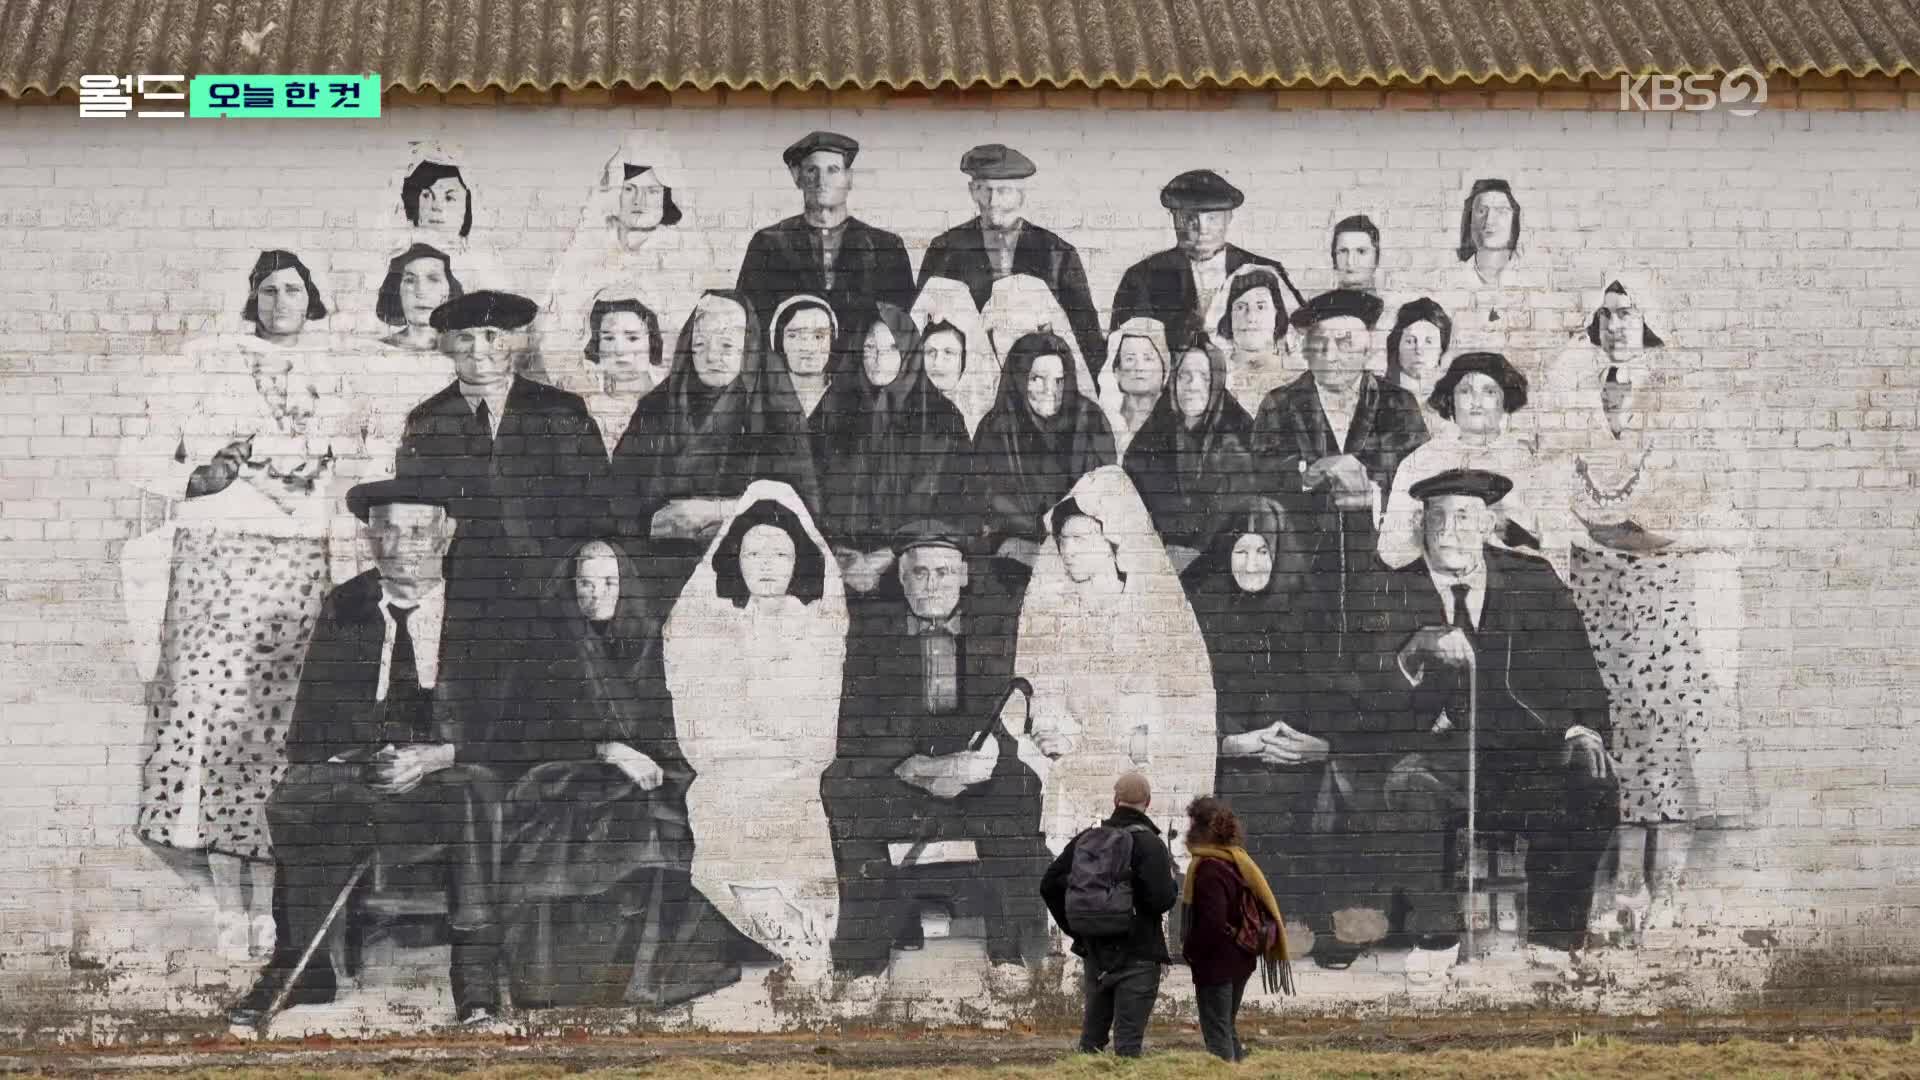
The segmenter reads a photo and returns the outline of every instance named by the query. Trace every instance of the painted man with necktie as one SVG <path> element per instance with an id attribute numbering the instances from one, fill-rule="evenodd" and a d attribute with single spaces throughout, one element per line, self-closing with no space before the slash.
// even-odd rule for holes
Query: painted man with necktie
<path id="1" fill-rule="evenodd" d="M 605 515 L 595 497 L 606 457 L 596 425 L 581 397 L 514 373 L 513 359 L 521 332 L 538 312 L 533 300 L 509 293 L 481 290 L 445 302 L 429 318 L 457 375 L 451 384 L 414 408 L 408 416 L 396 463 L 397 476 L 433 480 L 445 486 L 460 525 L 450 556 L 450 574 L 460 600 L 475 600 L 490 618 L 528 617 L 532 583 L 546 580 L 564 551 L 601 530 Z M 499 606 L 513 597 L 523 601 L 513 612 Z"/>
<path id="2" fill-rule="evenodd" d="M 860 148 L 858 141 L 836 132 L 814 131 L 786 148 L 782 158 L 803 200 L 803 212 L 755 232 L 742 262 L 735 288 L 747 298 L 762 326 L 771 326 L 777 308 L 791 296 L 806 294 L 827 299 L 844 340 L 865 333 L 877 316 L 880 302 L 910 310 L 914 297 L 913 272 L 903 241 L 896 235 L 851 217 L 847 199 L 853 186 L 853 166 Z"/>
<path id="3" fill-rule="evenodd" d="M 1165 326 L 1167 342 L 1175 349 L 1183 348 L 1204 325 L 1204 315 L 1216 294 L 1235 271 L 1250 263 L 1274 267 L 1295 305 L 1305 302 L 1280 262 L 1245 250 L 1227 241 L 1234 211 L 1245 202 L 1245 194 L 1214 171 L 1202 169 L 1181 173 L 1166 184 L 1160 194 L 1160 204 L 1169 211 L 1177 245 L 1141 260 L 1127 270 L 1114 296 L 1110 329 L 1115 330 L 1134 317 L 1143 316 L 1158 320 Z"/>
<path id="4" fill-rule="evenodd" d="M 1034 163 L 1018 150 L 998 143 L 975 146 L 962 156 L 960 170 L 969 177 L 968 192 L 979 214 L 933 239 L 920 265 L 919 287 L 936 277 L 957 280 L 966 285 L 976 306 L 984 310 L 998 281 L 1013 275 L 1031 276 L 1043 281 L 1055 296 L 1088 365 L 1097 372 L 1104 360 L 1105 343 L 1080 254 L 1070 242 L 1023 217 L 1028 180 L 1038 171 Z"/>
<path id="5" fill-rule="evenodd" d="M 1594 878 L 1618 815 L 1617 783 L 1608 751 L 1608 696 L 1574 597 L 1546 561 L 1494 545 L 1499 518 L 1491 508 L 1512 488 L 1507 477 L 1481 470 L 1455 469 L 1427 478 L 1410 490 L 1421 503 L 1422 557 L 1398 571 L 1380 570 L 1377 587 L 1356 591 L 1352 623 L 1368 643 L 1353 650 L 1364 690 L 1360 704 L 1376 740 L 1367 763 L 1353 763 L 1355 786 L 1377 796 L 1380 813 L 1369 833 L 1388 842 L 1359 876 L 1383 904 L 1396 909 L 1416 941 L 1446 948 L 1462 926 L 1459 887 L 1445 861 L 1447 833 L 1465 821 L 1469 723 L 1476 727 L 1479 832 L 1526 839 L 1527 946 L 1556 965 L 1584 944 Z"/>
<path id="6" fill-rule="evenodd" d="M 289 769 L 266 806 L 275 857 L 275 952 L 251 991 L 229 1011 L 233 1024 L 264 1028 L 277 995 L 286 991 L 288 1006 L 330 1003 L 337 994 L 336 976 L 323 946 L 299 969 L 301 953 L 322 934 L 337 898 L 353 883 L 363 882 L 365 861 L 377 851 L 385 865 L 432 865 L 446 885 L 452 945 L 451 985 L 459 1020 L 478 1023 L 497 1013 L 498 916 L 492 895 L 498 795 L 486 748 L 495 682 L 474 624 L 450 616 L 443 563 L 455 530 L 447 494 L 431 481 L 401 478 L 357 485 L 346 496 L 350 510 L 364 524 L 376 566 L 336 588 L 326 597 L 310 640 L 285 739 Z"/>

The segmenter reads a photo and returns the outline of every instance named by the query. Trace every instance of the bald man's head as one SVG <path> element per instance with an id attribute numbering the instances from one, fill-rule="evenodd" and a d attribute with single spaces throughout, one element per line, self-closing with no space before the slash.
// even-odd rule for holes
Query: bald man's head
<path id="1" fill-rule="evenodd" d="M 1114 805 L 1140 809 L 1146 809 L 1151 803 L 1151 787 L 1147 777 L 1138 771 L 1129 771 L 1118 778 L 1114 787 Z"/>

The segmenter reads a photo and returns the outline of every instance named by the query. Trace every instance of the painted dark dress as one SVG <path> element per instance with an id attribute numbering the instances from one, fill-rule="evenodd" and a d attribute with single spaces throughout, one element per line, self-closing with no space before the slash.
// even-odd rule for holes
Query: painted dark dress
<path id="1" fill-rule="evenodd" d="M 1007 539 L 1042 540 L 1045 534 L 1041 516 L 1070 491 L 1079 478 L 1098 467 L 1117 463 L 1114 439 L 1104 414 L 1078 383 L 1073 362 L 1065 357 L 1059 407 L 1052 417 L 1042 418 L 1029 404 L 1026 385 L 1035 355 L 1032 350 L 1014 347 L 1008 355 L 994 409 L 985 417 L 975 437 L 972 467 L 966 484 L 970 504 L 983 516 L 982 531 L 987 551 L 994 552 Z"/>
<path id="2" fill-rule="evenodd" d="M 622 595 L 613 620 L 588 621 L 574 596 L 572 557 L 546 591 L 542 619 L 526 627 L 530 641 L 507 696 L 494 762 L 510 786 L 505 800 L 500 889 L 506 920 L 506 956 L 514 1001 L 521 1007 L 617 1004 L 663 1007 L 690 1000 L 738 981 L 741 963 L 772 963 L 776 959 L 732 926 L 690 883 L 695 841 L 688 824 L 685 795 L 695 776 L 678 745 L 661 663 L 660 623 L 645 595 L 646 584 L 627 555 L 619 553 Z M 621 743 L 652 758 L 665 776 L 650 792 L 596 754 L 600 743 Z"/>
<path id="3" fill-rule="evenodd" d="M 1228 391 L 1225 357 L 1210 352 L 1212 382 L 1208 404 L 1198 423 L 1189 427 L 1175 405 L 1172 379 L 1125 452 L 1123 462 L 1165 543 L 1202 551 L 1223 518 L 1223 511 L 1241 496 L 1252 494 L 1256 483 L 1250 451 L 1253 419 Z"/>
<path id="4" fill-rule="evenodd" d="M 1357 719 L 1333 644 L 1329 578 L 1297 569 L 1312 566 L 1324 535 L 1300 508 L 1301 498 L 1284 503 L 1265 498 L 1240 499 L 1208 549 L 1183 575 L 1211 660 L 1217 707 L 1218 734 L 1222 739 L 1264 729 L 1278 721 L 1331 743 L 1330 759 L 1319 764 L 1271 765 L 1250 757 L 1219 755 L 1215 793 L 1233 807 L 1245 828 L 1247 849 L 1270 882 L 1286 918 L 1327 933 L 1331 911 L 1338 907 L 1339 865 L 1351 851 L 1346 834 L 1352 823 L 1352 807 L 1336 782 L 1340 772 L 1354 767 L 1340 755 L 1364 753 L 1356 740 Z M 1230 566 L 1233 547 L 1248 532 L 1262 537 L 1275 557 L 1275 569 L 1263 589 L 1248 593 L 1235 580 Z"/>
<path id="5" fill-rule="evenodd" d="M 757 478 L 789 483 L 810 507 L 818 507 L 818 491 L 806 420 L 783 368 L 768 362 L 758 321 L 748 310 L 745 351 L 740 372 L 730 384 L 717 390 L 703 385 L 693 367 L 692 334 L 698 310 L 681 331 L 667 378 L 644 397 L 613 455 L 610 470 L 611 501 L 620 533 L 648 555 L 645 570 L 652 578 L 652 594 L 668 601 L 678 592 L 706 547 L 706 540 L 651 538 L 652 516 L 672 501 L 684 499 L 735 499 Z M 736 294 L 714 291 L 707 297 L 742 302 Z"/>
<path id="6" fill-rule="evenodd" d="M 938 515 L 961 524 L 967 517 L 961 506 L 970 441 L 962 413 L 927 378 L 912 321 L 900 310 L 885 305 L 880 311 L 903 355 L 900 372 L 883 388 L 869 381 L 863 364 L 850 362 L 843 374 L 837 376 L 813 419 L 823 495 L 823 530 L 832 542 L 866 552 L 886 547 L 895 529 L 918 518 Z"/>

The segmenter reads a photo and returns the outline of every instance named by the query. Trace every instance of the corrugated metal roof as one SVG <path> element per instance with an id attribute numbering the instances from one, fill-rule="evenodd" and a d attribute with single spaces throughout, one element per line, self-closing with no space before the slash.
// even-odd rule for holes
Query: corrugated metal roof
<path id="1" fill-rule="evenodd" d="M 72 89 L 82 74 L 381 73 L 387 86 L 415 90 L 617 87 L 713 88 L 856 87 L 1322 85 L 1333 83 L 1469 82 L 1729 70 L 1746 65 L 1768 73 L 1895 74 L 1914 69 L 1920 50 L 1920 0 L 997 0 L 0 0 L 0 93 Z"/>

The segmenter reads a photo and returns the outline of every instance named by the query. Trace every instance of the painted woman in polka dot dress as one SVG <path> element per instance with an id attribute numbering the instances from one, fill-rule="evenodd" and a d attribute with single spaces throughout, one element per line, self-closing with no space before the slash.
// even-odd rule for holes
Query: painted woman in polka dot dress
<path id="1" fill-rule="evenodd" d="M 1746 529 L 1731 496 L 1736 454 L 1712 437 L 1702 410 L 1712 397 L 1689 390 L 1711 375 L 1696 356 L 1666 346 L 1646 315 L 1653 290 L 1632 275 L 1610 275 L 1595 299 L 1591 320 L 1548 369 L 1539 421 L 1543 455 L 1563 455 L 1571 464 L 1571 506 L 1577 526 L 1566 565 L 1609 693 L 1622 807 L 1615 903 L 1622 922 L 1638 927 L 1671 928 L 1696 820 L 1713 809 L 1702 797 L 1716 794 L 1697 768 L 1701 752 L 1732 737 L 1722 725 L 1734 708 L 1730 644 L 1713 639 L 1716 628 L 1738 624 L 1738 553 L 1746 544 Z"/>
<path id="2" fill-rule="evenodd" d="M 250 276 L 244 317 L 256 329 L 252 335 L 220 334 L 191 341 L 178 359 L 151 362 L 146 435 L 130 441 L 122 462 L 129 479 L 176 502 L 157 670 L 150 697 L 151 742 L 143 771 L 138 833 L 151 843 L 207 854 L 219 906 L 219 949 L 236 960 L 271 951 L 273 862 L 264 807 L 286 768 L 284 740 L 309 634 L 329 581 L 329 542 L 342 474 L 357 469 L 365 424 L 349 408 L 315 325 L 328 312 L 304 263 L 289 251 L 260 254 Z"/>

